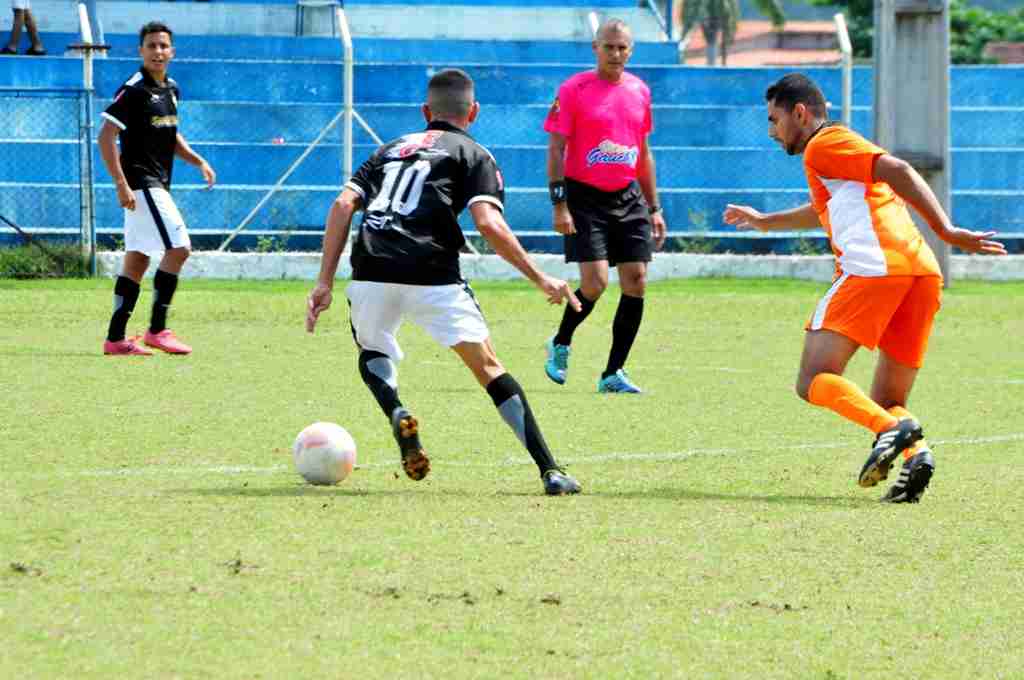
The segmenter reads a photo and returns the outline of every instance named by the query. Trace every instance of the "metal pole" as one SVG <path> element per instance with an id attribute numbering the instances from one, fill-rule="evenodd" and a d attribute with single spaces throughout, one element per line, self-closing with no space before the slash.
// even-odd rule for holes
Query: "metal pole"
<path id="1" fill-rule="evenodd" d="M 96 231 L 94 201 L 94 177 L 92 144 L 93 130 L 93 100 L 94 94 L 93 71 L 93 50 L 87 47 L 83 50 L 83 75 L 85 95 L 84 138 L 81 143 L 84 163 L 82 182 L 83 217 L 85 222 L 82 226 L 83 236 L 83 255 L 86 259 L 90 275 L 96 276 Z M 78 9 L 83 43 L 89 47 L 94 43 L 87 7 L 79 2 Z"/>
<path id="2" fill-rule="evenodd" d="M 97 0 L 86 0 L 92 31 L 92 41 L 96 43 L 105 44 L 105 38 L 102 23 L 99 15 L 97 5 Z"/>
<path id="3" fill-rule="evenodd" d="M 842 123 L 851 128 L 852 118 L 852 70 L 853 64 L 852 47 L 844 15 L 840 13 L 836 13 L 833 18 L 837 29 L 837 37 L 841 53 L 842 87 Z"/>
<path id="4" fill-rule="evenodd" d="M 292 174 L 342 117 L 345 112 L 341 111 L 332 119 L 283 174 L 276 183 L 262 198 L 258 203 L 242 221 L 239 225 L 234 228 L 218 248 L 218 252 L 223 252 L 230 243 L 248 224 L 271 197 L 275 193 L 280 189 Z"/>
<path id="5" fill-rule="evenodd" d="M 343 182 L 347 182 L 353 174 L 353 143 L 354 63 L 352 38 L 344 10 L 339 5 L 336 9 L 336 17 L 339 24 L 343 49 L 344 71 L 343 91 L 344 95 L 343 148 Z"/>

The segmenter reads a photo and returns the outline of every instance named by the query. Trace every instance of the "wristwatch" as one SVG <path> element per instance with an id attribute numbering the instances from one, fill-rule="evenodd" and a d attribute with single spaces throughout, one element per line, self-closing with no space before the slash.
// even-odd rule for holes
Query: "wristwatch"
<path id="1" fill-rule="evenodd" d="M 654 215 L 658 213 L 662 212 L 662 207 L 656 204 L 649 207 L 649 214 L 653 216 Z"/>

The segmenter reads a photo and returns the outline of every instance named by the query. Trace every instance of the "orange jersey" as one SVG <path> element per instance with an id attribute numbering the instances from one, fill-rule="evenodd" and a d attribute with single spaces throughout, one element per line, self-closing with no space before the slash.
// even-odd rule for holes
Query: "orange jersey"
<path id="1" fill-rule="evenodd" d="M 875 182 L 873 170 L 876 159 L 887 152 L 844 126 L 829 124 L 812 137 L 804 152 L 804 167 L 811 193 L 812 204 L 828 236 L 840 270 L 851 275 L 869 277 L 892 276 L 942 276 L 934 254 L 915 225 L 905 204 L 885 182 Z"/>

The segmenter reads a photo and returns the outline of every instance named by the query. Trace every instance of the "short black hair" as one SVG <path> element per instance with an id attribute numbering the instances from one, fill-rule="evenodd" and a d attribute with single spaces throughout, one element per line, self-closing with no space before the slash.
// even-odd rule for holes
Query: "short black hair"
<path id="1" fill-rule="evenodd" d="M 173 31 L 164 23 L 157 21 L 151 21 L 142 26 L 139 33 L 139 42 L 140 46 L 144 45 L 146 36 L 153 33 L 158 33 L 162 32 L 167 33 L 173 44 Z"/>
<path id="2" fill-rule="evenodd" d="M 433 114 L 442 117 L 465 119 L 468 116 L 474 102 L 474 83 L 471 77 L 462 69 L 448 68 L 437 73 L 429 80 L 427 96 L 427 103 Z"/>
<path id="3" fill-rule="evenodd" d="M 792 111 L 796 104 L 803 103 L 817 118 L 824 118 L 827 113 L 827 104 L 821 89 L 808 77 L 801 73 L 790 73 L 780 79 L 766 90 L 765 99 L 788 113 Z"/>

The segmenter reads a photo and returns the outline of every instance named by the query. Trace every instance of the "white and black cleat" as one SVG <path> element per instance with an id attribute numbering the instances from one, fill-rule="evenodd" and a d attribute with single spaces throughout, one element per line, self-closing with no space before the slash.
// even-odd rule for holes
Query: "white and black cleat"
<path id="1" fill-rule="evenodd" d="M 886 478 L 894 460 L 904 451 L 912 446 L 923 437 L 923 431 L 921 426 L 914 418 L 904 418 L 893 427 L 879 433 L 873 445 L 872 452 L 863 467 L 859 475 L 858 484 L 863 487 L 873 487 Z"/>
<path id="2" fill-rule="evenodd" d="M 887 503 L 917 503 L 927 488 L 934 473 L 935 465 L 931 450 L 922 449 L 910 459 L 904 462 L 898 479 L 880 500 Z"/>

